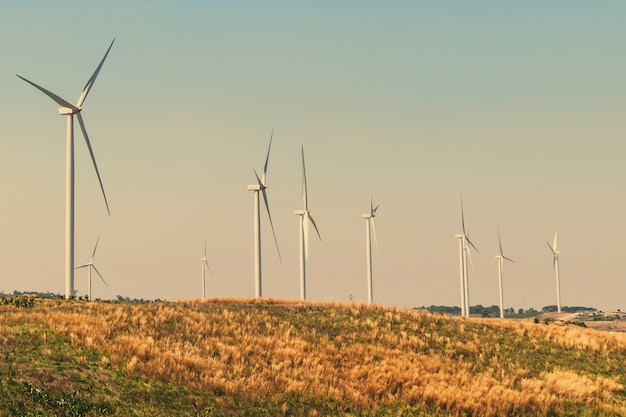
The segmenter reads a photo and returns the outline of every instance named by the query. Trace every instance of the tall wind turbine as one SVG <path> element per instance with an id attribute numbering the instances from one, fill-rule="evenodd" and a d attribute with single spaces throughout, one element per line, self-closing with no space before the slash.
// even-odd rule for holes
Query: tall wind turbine
<path id="1" fill-rule="evenodd" d="M 83 104 L 94 83 L 99 72 L 113 44 L 113 40 L 95 71 L 86 84 L 80 96 L 76 105 L 73 105 L 59 96 L 16 74 L 20 78 L 41 91 L 61 106 L 58 114 L 67 116 L 66 162 L 66 246 L 65 269 L 65 297 L 70 298 L 74 293 L 74 122 L 74 115 L 76 115 L 90 154 L 102 192 L 107 210 L 110 216 L 110 211 L 92 148 L 88 136 L 81 113 Z"/>
<path id="2" fill-rule="evenodd" d="M 299 216 L 299 238 L 300 260 L 300 294 L 301 300 L 306 300 L 306 259 L 308 259 L 308 223 L 311 222 L 321 242 L 321 237 L 315 222 L 308 209 L 308 200 L 306 176 L 304 153 L 303 146 L 302 149 L 302 195 L 304 210 L 294 210 L 294 214 Z"/>
<path id="3" fill-rule="evenodd" d="M 360 216 L 366 220 L 366 260 L 367 274 L 368 296 L 368 304 L 372 304 L 373 300 L 373 291 L 372 268 L 371 233 L 373 231 L 375 243 L 378 251 L 378 245 L 374 220 L 379 204 L 374 208 L 371 192 L 370 190 L 370 208 L 369 212 Z"/>
<path id="4" fill-rule="evenodd" d="M 514 263 L 512 259 L 504 256 L 503 253 L 500 235 L 499 226 L 497 226 L 498 236 L 499 250 L 500 254 L 495 256 L 498 261 L 498 266 L 499 288 L 500 314 L 500 318 L 503 319 L 504 317 L 503 292 L 502 274 L 502 270 L 503 260 L 505 260 Z"/>
<path id="5" fill-rule="evenodd" d="M 202 284 L 202 297 L 203 301 L 206 298 L 205 293 L 205 273 L 206 269 L 208 269 L 210 274 L 212 274 L 212 272 L 210 268 L 207 260 L 206 251 L 206 239 L 205 237 L 204 248 L 204 256 L 200 259 L 201 263 L 201 274 Z"/>
<path id="6" fill-rule="evenodd" d="M 478 254 L 479 251 L 475 245 L 470 240 L 466 231 L 464 216 L 463 198 L 461 194 L 462 234 L 456 234 L 455 237 L 459 239 L 459 252 L 460 274 L 461 300 L 461 317 L 470 317 L 469 297 L 468 262 L 472 265 L 471 250 L 472 247 Z"/>
<path id="7" fill-rule="evenodd" d="M 76 269 L 83 268 L 88 268 L 88 295 L 89 301 L 92 301 L 92 268 L 107 287 L 108 289 L 108 285 L 94 264 L 94 260 L 99 240 L 99 235 L 96 242 L 94 247 L 90 261 L 82 265 L 76 267 Z"/>
<path id="8" fill-rule="evenodd" d="M 259 192 L 262 193 L 266 209 L 270 223 L 279 259 L 282 265 L 282 260 L 279 249 L 268 204 L 266 189 L 267 189 L 266 180 L 267 170 L 273 135 L 273 128 L 270 139 L 262 177 L 260 179 L 255 169 L 254 172 L 257 180 L 257 184 L 247 185 L 247 191 L 254 191 L 254 246 L 255 268 L 255 297 L 258 298 L 262 297 L 262 285 L 261 262 L 261 238 L 260 215 L 260 203 Z"/>
<path id="9" fill-rule="evenodd" d="M 555 233 L 553 244 L 552 247 L 548 241 L 545 241 L 552 252 L 553 256 L 553 268 L 555 275 L 557 295 L 557 313 L 561 313 L 560 287 L 559 278 L 559 261 L 558 256 L 560 251 L 557 250 L 557 233 Z"/>

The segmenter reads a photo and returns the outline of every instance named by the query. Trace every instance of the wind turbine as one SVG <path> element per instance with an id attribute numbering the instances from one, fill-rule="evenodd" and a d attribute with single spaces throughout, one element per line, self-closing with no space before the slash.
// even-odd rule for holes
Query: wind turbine
<path id="1" fill-rule="evenodd" d="M 371 231 L 373 231 L 376 247 L 378 251 L 378 245 L 374 220 L 376 212 L 379 206 L 374 207 L 370 189 L 370 212 L 360 216 L 366 220 L 366 261 L 367 273 L 368 295 L 368 304 L 372 304 L 373 300 L 373 291 L 372 270 L 371 235 Z"/>
<path id="2" fill-rule="evenodd" d="M 300 294 L 301 300 L 306 300 L 306 259 L 308 259 L 308 221 L 310 221 L 314 228 L 321 242 L 321 237 L 315 222 L 308 209 L 308 200 L 306 176 L 304 153 L 303 146 L 302 147 L 302 195 L 304 210 L 294 210 L 294 215 L 299 215 L 299 238 L 300 260 Z"/>
<path id="3" fill-rule="evenodd" d="M 553 256 L 553 268 L 555 275 L 557 295 L 557 313 L 561 313 L 560 289 L 559 276 L 559 263 L 558 256 L 560 252 L 557 249 L 557 233 L 555 233 L 553 244 L 552 247 L 548 241 L 545 241 L 552 252 Z"/>
<path id="4" fill-rule="evenodd" d="M 55 94 L 45 89 L 21 76 L 16 74 L 21 79 L 30 84 L 41 91 L 61 106 L 58 114 L 67 116 L 66 162 L 66 246 L 65 269 L 65 297 L 69 299 L 74 293 L 74 128 L 73 117 L 76 115 L 90 154 L 102 192 L 107 210 L 110 216 L 108 203 L 91 145 L 88 136 L 81 113 L 83 104 L 94 83 L 99 72 L 115 40 L 115 38 L 111 43 L 104 56 L 93 74 L 86 84 L 80 96 L 76 105 L 72 104 Z"/>
<path id="5" fill-rule="evenodd" d="M 206 298 L 205 293 L 205 270 L 208 269 L 210 274 L 212 274 L 212 272 L 207 261 L 206 250 L 206 239 L 205 237 L 204 248 L 204 256 L 200 259 L 201 263 L 201 267 L 202 287 L 202 297 L 203 301 Z"/>
<path id="6" fill-rule="evenodd" d="M 89 262 L 79 266 L 75 267 L 76 269 L 83 268 L 88 268 L 88 293 L 89 301 L 92 301 L 92 269 L 94 270 L 103 282 L 108 288 L 108 285 L 94 264 L 94 260 L 99 240 L 99 235 L 93 250 L 91 258 Z"/>
<path id="7" fill-rule="evenodd" d="M 466 231 L 464 216 L 463 198 L 461 194 L 462 234 L 456 234 L 455 237 L 459 239 L 459 252 L 460 274 L 461 300 L 461 317 L 470 317 L 469 296 L 468 267 L 467 269 L 468 261 L 473 265 L 471 255 L 471 247 L 479 254 L 479 251 L 475 245 L 470 240 Z"/>
<path id="8" fill-rule="evenodd" d="M 500 254 L 495 256 L 498 261 L 499 290 L 500 312 L 500 318 L 503 319 L 504 317 L 503 294 L 502 274 L 502 270 L 503 260 L 506 260 L 510 262 L 515 263 L 512 259 L 504 256 L 503 253 L 500 235 L 499 226 L 497 226 L 499 248 Z"/>
<path id="9" fill-rule="evenodd" d="M 266 180 L 267 170 L 274 130 L 272 130 L 262 177 L 260 179 L 255 169 L 254 172 L 257 180 L 257 184 L 247 185 L 247 191 L 254 191 L 254 246 L 255 268 L 255 297 L 258 298 L 262 297 L 262 285 L 261 262 L 261 239 L 260 216 L 260 203 L 259 192 L 262 193 L 273 235 L 280 262 L 282 265 L 282 260 L 279 249 L 270 213 L 266 190 L 267 189 Z"/>

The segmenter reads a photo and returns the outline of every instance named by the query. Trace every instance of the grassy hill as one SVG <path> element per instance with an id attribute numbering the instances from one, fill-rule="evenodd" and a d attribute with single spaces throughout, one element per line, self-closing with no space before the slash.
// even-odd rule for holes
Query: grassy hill
<path id="1" fill-rule="evenodd" d="M 142 304 L 6 298 L 0 307 L 0 416 L 100 416 L 291 416 L 618 416 L 626 414 L 626 335 L 571 326 L 493 319 L 464 319 L 399 309 L 349 304 L 328 304 L 243 300 L 215 300 Z"/>

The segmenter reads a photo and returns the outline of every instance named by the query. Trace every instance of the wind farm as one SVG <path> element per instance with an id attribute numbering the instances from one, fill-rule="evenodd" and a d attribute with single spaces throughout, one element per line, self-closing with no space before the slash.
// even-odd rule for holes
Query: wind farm
<path id="1" fill-rule="evenodd" d="M 386 210 L 377 227 L 384 236 L 384 256 L 372 255 L 376 303 L 411 307 L 434 304 L 463 307 L 464 315 L 474 304 L 500 304 L 491 258 L 463 248 L 464 268 L 458 258 L 458 189 L 463 188 L 466 232 L 481 253 L 500 253 L 492 231 L 495 221 L 506 227 L 504 249 L 527 264 L 524 292 L 519 264 L 503 263 L 506 308 L 527 308 L 555 304 L 555 271 L 544 241 L 557 230 L 568 250 L 559 259 L 560 298 L 569 305 L 595 305 L 605 310 L 621 308 L 618 296 L 590 288 L 590 282 L 607 282 L 603 288 L 621 288 L 616 247 L 623 230 L 620 214 L 625 204 L 618 197 L 623 177 L 619 165 L 621 125 L 615 87 L 621 81 L 610 62 L 617 54 L 581 48 L 580 56 L 593 56 L 604 72 L 592 82 L 581 68 L 564 80 L 560 65 L 541 67 L 543 77 L 519 64 L 518 47 L 507 51 L 505 68 L 488 67 L 497 45 L 481 44 L 480 33 L 499 34 L 493 22 L 474 27 L 468 15 L 452 33 L 408 24 L 416 6 L 397 6 L 381 16 L 381 27 L 406 29 L 409 38 L 393 31 L 374 35 L 383 47 L 370 52 L 377 62 L 390 62 L 389 69 L 367 66 L 369 54 L 348 33 L 368 33 L 339 6 L 335 17 L 348 26 L 338 25 L 322 12 L 310 21 L 294 10 L 301 29 L 293 38 L 305 42 L 326 21 L 330 33 L 345 44 L 311 38 L 311 64 L 303 53 L 283 44 L 275 33 L 261 30 L 249 45 L 232 39 L 217 48 L 213 60 L 199 52 L 210 37 L 186 10 L 179 13 L 199 33 L 192 43 L 181 34 L 162 40 L 155 25 L 143 31 L 156 37 L 144 40 L 122 23 L 119 28 L 99 22 L 95 33 L 79 22 L 84 40 L 68 45 L 38 44 L 51 24 L 33 25 L 28 42 L 19 47 L 9 44 L 3 66 L 12 77 L 3 81 L 6 146 L 3 152 L 5 253 L 17 253 L 1 265 L 3 275 L 16 277 L 0 286 L 3 291 L 41 289 L 65 294 L 65 253 L 63 223 L 65 207 L 60 150 L 52 147 L 68 128 L 53 120 L 46 104 L 15 73 L 65 100 L 62 108 L 80 107 L 94 158 L 81 158 L 83 139 L 75 145 L 75 246 L 92 247 L 92 236 L 106 232 L 108 251 L 98 254 L 98 266 L 107 269 L 104 298 L 184 299 L 198 294 L 197 247 L 197 230 L 212 230 L 207 247 L 212 270 L 220 272 L 210 296 L 254 296 L 257 281 L 262 283 L 261 297 L 301 298 L 299 228 L 294 225 L 293 209 L 303 209 L 300 153 L 304 143 L 312 213 L 325 242 L 319 245 L 309 236 L 310 259 L 306 263 L 306 300 L 368 301 L 363 249 L 362 191 L 371 185 Z M 241 193 L 243 183 L 258 188 L 263 268 L 255 267 L 254 219 L 249 219 L 255 192 Z M 540 63 L 537 39 L 559 40 L 548 36 L 553 26 L 539 24 L 538 31 L 519 45 Z M 455 73 L 470 45 L 481 45 L 482 60 L 468 62 L 470 73 Z M 276 126 L 265 180 L 271 223 L 260 188 L 271 127 Z M 66 99 L 81 76 L 89 78 L 81 103 Z M 583 93 L 564 108 L 557 99 L 566 96 L 575 77 Z M 35 248 L 39 255 L 36 275 L 20 267 Z M 433 39 L 421 57 L 409 45 L 409 39 Z M 605 241 L 607 250 L 582 248 L 581 241 Z M 391 44 L 409 59 L 404 63 L 390 59 Z M 245 16 L 265 28 L 269 14 Z M 422 13 L 444 23 L 444 10 Z M 517 39 L 515 24 L 499 39 Z M 434 74 L 430 87 L 420 87 L 428 78 L 422 71 Z M 240 70 L 259 64 L 257 76 Z M 442 38 L 420 35 L 421 31 L 447 34 Z M 42 236 L 32 251 L 28 236 Z M 598 11 L 599 20 L 620 14 Z M 598 33 L 617 27 L 607 20 Z M 94 160 L 101 180 L 93 184 Z M 196 16 L 210 16 L 205 7 L 199 7 Z M 104 194 L 112 211 L 101 210 Z M 149 12 L 154 22 L 163 22 L 156 11 Z M 560 16 L 549 13 L 547 20 L 560 23 Z M 280 245 L 280 258 L 276 250 L 272 228 Z M 580 166 L 596 167 L 583 176 Z M 10 20 L 4 26 L 22 34 Z M 377 84 L 383 73 L 389 87 Z M 19 21 L 20 11 L 5 13 Z M 596 38 L 589 45 L 607 45 Z M 571 149 L 567 157 L 556 150 Z M 565 26 L 564 32 L 582 36 Z M 576 60 L 568 54 L 560 62 Z M 174 12 L 172 23 L 182 23 Z M 467 270 L 461 284 L 461 267 Z M 532 21 L 529 14 L 518 19 Z"/>
<path id="2" fill-rule="evenodd" d="M 0 415 L 301 415 L 542 416 L 591 415 L 604 417 L 626 415 L 626 318 L 623 301 L 626 282 L 620 263 L 626 211 L 624 46 L 626 5 L 619 3 L 486 4 L 402 2 L 349 4 L 324 1 L 307 4 L 269 3 L 160 2 L 151 5 L 112 3 L 9 3 L 0 15 L 0 39 L 4 39 L 0 76 L 0 231 Z M 67 123 L 60 125 L 52 100 Z"/>

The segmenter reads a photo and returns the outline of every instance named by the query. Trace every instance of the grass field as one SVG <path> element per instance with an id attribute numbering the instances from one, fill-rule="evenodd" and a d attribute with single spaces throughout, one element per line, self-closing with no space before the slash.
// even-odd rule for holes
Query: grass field
<path id="1" fill-rule="evenodd" d="M 135 304 L 10 298 L 0 305 L 0 416 L 62 416 L 282 416 L 617 416 L 626 415 L 626 335 L 571 326 L 496 319 L 463 319 L 408 310 L 351 304 L 302 303 L 271 300 L 218 300 Z"/>

